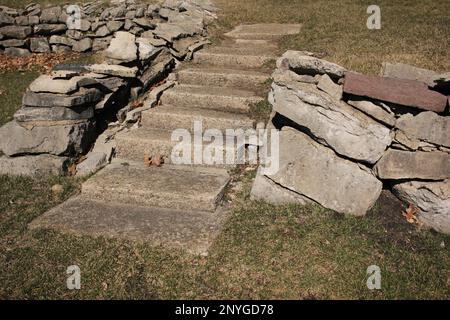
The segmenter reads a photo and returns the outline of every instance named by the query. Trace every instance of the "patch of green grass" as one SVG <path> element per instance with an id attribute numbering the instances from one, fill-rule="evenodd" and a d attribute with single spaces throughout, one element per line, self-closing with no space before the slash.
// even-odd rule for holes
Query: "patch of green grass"
<path id="1" fill-rule="evenodd" d="M 10 72 L 0 73 L 0 126 L 13 119 L 13 114 L 21 107 L 22 99 L 23 94 L 30 83 L 38 76 L 39 72 L 19 72 Z"/>
<path id="2" fill-rule="evenodd" d="M 116 240 L 63 235 L 52 231 L 29 231 L 26 226 L 34 218 L 79 190 L 79 181 L 68 178 L 37 179 L 0 177 L 0 209 L 1 215 L 0 244 L 0 298 L 73 299 L 285 299 L 407 299 L 449 299 L 450 238 L 426 231 L 419 231 L 406 223 L 397 212 L 399 218 L 385 217 L 382 207 L 363 218 L 345 217 L 316 206 L 275 206 L 249 200 L 250 183 L 255 173 L 241 170 L 243 185 L 234 196 L 235 210 L 207 257 L 195 257 L 180 251 Z M 382 273 L 382 291 L 369 291 L 366 286 L 366 268 L 374 264 L 380 266 Z M 75 264 L 81 268 L 81 290 L 70 291 L 66 287 L 66 267 Z M 56 200 L 49 189 L 56 183 L 62 183 L 66 193 Z"/>
<path id="3" fill-rule="evenodd" d="M 381 7 L 382 30 L 368 30 L 365 24 L 369 15 L 365 12 L 372 2 L 348 0 L 337 1 L 319 0 L 215 0 L 221 9 L 220 18 L 214 29 L 217 36 L 239 24 L 254 23 L 303 23 L 301 34 L 287 37 L 282 41 L 282 47 L 286 50 L 306 50 L 326 54 L 325 59 L 338 63 L 351 70 L 367 73 L 377 74 L 380 70 L 382 61 L 406 63 L 438 71 L 448 71 L 450 67 L 449 51 L 448 46 L 450 19 L 450 3 L 446 1 L 422 1 L 418 0 L 404 1 L 379 0 L 376 4 Z"/>
<path id="4" fill-rule="evenodd" d="M 270 117 L 272 110 L 272 105 L 266 100 L 250 105 L 249 116 L 250 118 L 256 122 L 254 123 L 262 123 L 267 124 L 270 118 Z"/>

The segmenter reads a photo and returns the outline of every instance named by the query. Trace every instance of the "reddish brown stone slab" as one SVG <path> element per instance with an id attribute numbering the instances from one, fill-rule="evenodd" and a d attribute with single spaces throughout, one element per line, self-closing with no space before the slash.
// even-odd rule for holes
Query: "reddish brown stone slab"
<path id="1" fill-rule="evenodd" d="M 400 105 L 438 112 L 443 112 L 447 104 L 447 97 L 437 92 L 428 89 L 427 85 L 418 81 L 398 79 L 373 76 L 362 75 L 350 72 L 347 72 L 345 76 L 344 92 L 350 94 L 367 97 Z"/>

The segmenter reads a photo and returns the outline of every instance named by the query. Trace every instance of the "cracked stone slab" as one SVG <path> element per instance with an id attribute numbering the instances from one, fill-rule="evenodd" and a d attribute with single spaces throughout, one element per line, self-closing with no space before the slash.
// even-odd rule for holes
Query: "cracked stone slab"
<path id="1" fill-rule="evenodd" d="M 95 237 L 118 238 L 151 244 L 153 246 L 161 246 L 185 250 L 192 254 L 207 254 L 208 250 L 219 233 L 228 216 L 227 212 L 219 209 L 215 212 L 208 212 L 184 210 L 173 210 L 124 204 L 120 203 L 96 201 L 80 196 L 71 199 L 34 220 L 28 227 L 33 230 L 40 229 L 51 229 L 70 234 L 91 236 Z"/>

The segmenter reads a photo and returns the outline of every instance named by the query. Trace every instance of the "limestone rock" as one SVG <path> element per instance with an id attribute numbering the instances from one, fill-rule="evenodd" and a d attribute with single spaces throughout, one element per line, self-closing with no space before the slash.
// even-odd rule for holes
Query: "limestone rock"
<path id="1" fill-rule="evenodd" d="M 319 144 L 306 135 L 291 128 L 286 127 L 280 132 L 279 163 L 279 171 L 275 174 L 268 176 L 274 182 L 284 187 L 309 198 L 328 208 L 338 212 L 361 216 L 365 214 L 375 203 L 382 191 L 382 183 L 375 178 L 368 169 L 363 169 L 357 164 L 339 157 L 330 149 Z"/>
<path id="2" fill-rule="evenodd" d="M 12 121 L 0 128 L 0 148 L 6 155 L 11 156 L 26 154 L 37 154 L 48 153 L 48 154 L 69 156 L 83 153 L 90 145 L 95 135 L 95 127 L 91 121 L 84 121 L 79 123 L 58 125 L 40 126 L 35 126 L 28 129 L 20 125 L 16 121 Z"/>
<path id="3" fill-rule="evenodd" d="M 32 28 L 28 26 L 16 26 L 10 25 L 12 26 L 5 26 L 0 28 L 0 34 L 8 38 L 19 39 L 26 39 L 32 32 Z"/>
<path id="4" fill-rule="evenodd" d="M 40 15 L 40 20 L 44 23 L 49 23 L 53 24 L 58 23 L 59 19 L 59 17 L 62 13 L 62 11 L 61 7 L 57 6 L 57 7 L 46 8 L 42 10 L 41 17 Z"/>
<path id="5" fill-rule="evenodd" d="M 390 127 L 394 127 L 396 120 L 395 114 L 391 111 L 390 111 L 388 107 L 383 107 L 383 103 L 376 104 L 370 101 L 360 100 L 349 100 L 347 103 L 378 121 Z"/>
<path id="6" fill-rule="evenodd" d="M 124 22 L 122 21 L 108 21 L 106 25 L 108 29 L 111 33 L 115 32 L 119 30 L 124 26 Z"/>
<path id="7" fill-rule="evenodd" d="M 14 157 L 10 157 L 4 156 L 0 157 L 0 174 L 3 175 L 26 176 L 30 176 L 32 177 L 46 175 L 63 175 L 69 162 L 69 159 L 65 157 L 59 157 L 51 155 L 44 155 L 38 155 Z"/>
<path id="8" fill-rule="evenodd" d="M 339 154 L 362 162 L 374 163 L 379 160 L 392 141 L 390 130 L 372 119 L 341 101 L 337 101 L 320 91 L 313 85 L 298 82 L 283 86 L 273 83 L 269 99 L 273 106 L 275 111 L 299 125 L 308 129 L 318 141 L 332 148 Z"/>
<path id="9" fill-rule="evenodd" d="M 294 71 L 299 74 L 313 75 L 320 74 L 326 74 L 332 78 L 340 78 L 344 76 L 346 69 L 336 64 L 323 60 L 317 58 L 313 56 L 303 54 L 303 52 L 289 50 L 285 53 L 283 55 L 277 62 L 278 68 L 282 64 L 286 64 L 289 69 Z"/>
<path id="10" fill-rule="evenodd" d="M 67 108 L 80 106 L 88 104 L 93 104 L 96 102 L 100 101 L 103 96 L 100 90 L 94 88 L 86 89 L 82 88 L 77 92 L 71 95 L 60 94 L 40 93 L 36 93 L 31 91 L 27 91 L 23 97 L 23 105 L 33 107 L 67 107 Z"/>
<path id="11" fill-rule="evenodd" d="M 98 37 L 105 37 L 111 34 L 111 32 L 106 25 L 99 27 L 96 31 L 95 36 Z"/>
<path id="12" fill-rule="evenodd" d="M 77 165 L 76 170 L 76 175 L 79 176 L 87 176 L 94 173 L 99 170 L 104 166 L 107 164 L 107 156 L 105 153 L 97 152 L 92 152 L 90 153 L 89 153 L 84 161 Z"/>
<path id="13" fill-rule="evenodd" d="M 139 38 L 135 40 L 138 46 L 139 58 L 141 61 L 145 61 L 151 59 L 160 52 L 161 52 L 162 48 L 157 48 L 153 46 L 149 40 L 150 39 L 144 38 Z"/>
<path id="14" fill-rule="evenodd" d="M 450 117 L 439 116 L 439 115 L 433 112 L 422 112 L 415 116 L 408 114 L 403 115 L 397 120 L 396 127 L 406 135 L 409 140 L 417 140 L 420 142 L 424 142 L 439 146 L 442 146 L 450 148 Z"/>
<path id="15" fill-rule="evenodd" d="M 64 32 L 67 30 L 67 26 L 64 24 L 40 24 L 34 26 L 34 33 L 38 35 L 46 35 L 46 36 L 55 34 L 59 34 Z M 73 30 L 68 30 L 71 31 L 75 31 Z"/>
<path id="16" fill-rule="evenodd" d="M 450 234 L 450 180 L 446 180 L 439 182 L 433 182 L 413 181 L 397 184 L 393 187 L 393 191 L 399 198 L 405 202 L 413 205 L 419 212 L 418 217 L 425 225 L 445 234 Z"/>
<path id="17" fill-rule="evenodd" d="M 25 46 L 26 42 L 26 40 L 14 39 L 10 39 L 6 40 L 0 41 L 0 46 L 7 47 L 21 47 Z"/>
<path id="18" fill-rule="evenodd" d="M 107 49 L 111 41 L 112 37 L 107 37 L 103 38 L 97 38 L 93 40 L 93 44 L 92 49 L 94 51 L 99 51 Z"/>
<path id="19" fill-rule="evenodd" d="M 321 76 L 319 81 L 317 87 L 324 92 L 328 93 L 330 96 L 337 100 L 341 100 L 343 95 L 343 90 L 341 86 L 333 82 L 330 77 L 326 74 Z"/>
<path id="20" fill-rule="evenodd" d="M 71 47 L 75 43 L 73 39 L 70 39 L 64 36 L 52 35 L 49 40 L 50 45 L 51 44 L 54 44 L 63 45 Z"/>
<path id="21" fill-rule="evenodd" d="M 5 49 L 4 53 L 7 55 L 15 57 L 22 57 L 31 55 L 30 51 L 27 49 L 10 47 Z"/>
<path id="22" fill-rule="evenodd" d="M 163 39 L 169 42 L 173 42 L 175 40 L 186 37 L 201 33 L 202 29 L 195 25 L 186 24 L 166 23 L 159 24 L 154 31 L 154 34 L 158 37 Z"/>
<path id="23" fill-rule="evenodd" d="M 132 34 L 128 32 L 116 32 L 115 37 L 111 41 L 110 45 L 105 52 L 105 56 L 110 59 L 117 60 L 124 62 L 131 62 L 137 60 L 137 47 L 135 42 L 137 38 Z"/>
<path id="24" fill-rule="evenodd" d="M 136 77 L 138 71 L 137 67 L 130 68 L 122 66 L 117 65 L 99 64 L 88 65 L 87 68 L 89 71 L 97 73 L 110 75 L 115 76 L 126 78 L 132 78 Z"/>
<path id="25" fill-rule="evenodd" d="M 89 119 L 94 117 L 94 107 L 77 107 L 73 108 L 57 107 L 52 107 L 48 108 L 42 107 L 25 107 L 18 110 L 14 115 L 14 119 L 19 122 L 40 121 L 52 121 L 75 120 L 84 120 Z"/>
<path id="26" fill-rule="evenodd" d="M 374 171 L 380 179 L 392 179 L 396 180 L 401 179 L 416 179 L 441 180 L 450 178 L 450 154 L 442 152 L 413 152 L 391 149 L 389 149 L 375 166 Z"/>
<path id="27" fill-rule="evenodd" d="M 390 63 L 384 62 L 382 65 L 381 76 L 385 77 L 410 80 L 419 81 L 427 84 L 428 86 L 433 87 L 434 85 L 434 80 L 438 75 L 436 72 L 429 70 L 405 64 L 399 63 Z"/>
<path id="28" fill-rule="evenodd" d="M 14 24 L 15 21 L 14 18 L 3 12 L 0 12 L 0 27 L 7 26 L 5 25 L 10 25 Z"/>
<path id="29" fill-rule="evenodd" d="M 48 40 L 45 38 L 31 38 L 30 41 L 30 48 L 32 52 L 37 53 L 47 53 L 51 51 L 50 48 Z"/>
<path id="30" fill-rule="evenodd" d="M 285 204 L 299 204 L 303 205 L 313 203 L 313 201 L 295 192 L 276 184 L 276 183 L 260 173 L 259 169 L 252 187 L 251 194 L 251 200 L 260 200 L 268 202 L 274 204 L 278 205 Z"/>
<path id="31" fill-rule="evenodd" d="M 91 49 L 92 49 L 92 40 L 89 38 L 85 38 L 74 43 L 72 50 L 76 52 L 85 52 Z"/>

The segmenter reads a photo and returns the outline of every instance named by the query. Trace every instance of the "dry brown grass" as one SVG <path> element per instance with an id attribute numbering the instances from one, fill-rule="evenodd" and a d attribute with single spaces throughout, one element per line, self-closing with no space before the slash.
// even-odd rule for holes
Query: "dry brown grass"
<path id="1" fill-rule="evenodd" d="M 341 0 L 342 1 L 311 0 L 215 0 L 221 9 L 220 19 L 215 28 L 216 35 L 241 23 L 303 23 L 303 31 L 298 35 L 288 37 L 281 42 L 284 49 L 305 50 L 327 53 L 326 58 L 353 70 L 374 74 L 378 73 L 383 61 L 406 63 L 439 71 L 450 70 L 450 15 L 450 1 L 394 0 L 396 1 L 380 0 L 375 3 L 381 7 L 382 30 L 368 30 L 366 26 L 368 15 L 366 11 L 368 6 L 373 3 L 369 1 Z"/>

